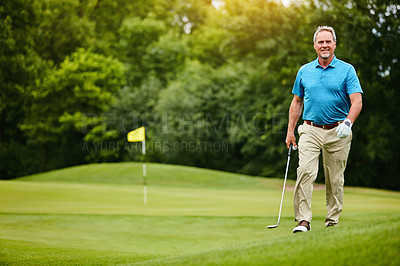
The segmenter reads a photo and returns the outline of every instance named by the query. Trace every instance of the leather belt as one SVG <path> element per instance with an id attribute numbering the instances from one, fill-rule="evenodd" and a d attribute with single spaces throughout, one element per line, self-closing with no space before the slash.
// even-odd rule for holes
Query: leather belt
<path id="1" fill-rule="evenodd" d="M 332 123 L 334 124 L 323 125 L 319 125 L 307 120 L 304 121 L 309 125 L 320 128 L 325 129 L 331 129 L 336 127 L 343 121 Z"/>

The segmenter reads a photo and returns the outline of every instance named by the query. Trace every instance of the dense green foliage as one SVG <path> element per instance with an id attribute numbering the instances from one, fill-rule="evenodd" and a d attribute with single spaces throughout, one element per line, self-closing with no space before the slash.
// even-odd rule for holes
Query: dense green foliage
<path id="1" fill-rule="evenodd" d="M 354 127 L 354 140 L 347 169 L 346 184 L 396 189 L 400 189 L 400 182 L 396 177 L 399 170 L 399 109 L 394 100 L 399 97 L 400 71 L 400 51 L 397 47 L 400 40 L 400 7 L 396 1 L 364 0 L 316 0 L 298 1 L 286 7 L 278 1 L 256 0 L 227 0 L 220 9 L 216 9 L 210 0 L 146 0 L 139 1 L 117 0 L 16 0 L 1 2 L 0 7 L 0 178 L 5 179 L 51 169 L 93 162 L 139 160 L 190 165 L 264 176 L 281 175 L 286 151 L 284 141 L 292 86 L 298 69 L 303 64 L 316 58 L 312 43 L 312 36 L 317 25 L 330 25 L 335 28 L 338 38 L 336 56 L 354 65 L 365 93 L 363 110 Z M 142 125 L 147 126 L 147 158 L 140 155 L 140 144 L 126 144 L 126 133 Z"/>

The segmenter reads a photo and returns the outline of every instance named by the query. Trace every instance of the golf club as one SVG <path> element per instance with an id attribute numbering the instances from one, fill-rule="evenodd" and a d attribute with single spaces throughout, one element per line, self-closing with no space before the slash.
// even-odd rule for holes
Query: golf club
<path id="1" fill-rule="evenodd" d="M 293 147 L 292 142 L 289 147 L 287 163 L 286 168 L 285 174 L 283 187 L 281 199 L 280 207 L 279 211 L 278 220 L 276 225 L 269 225 L 266 227 L 270 229 L 278 227 L 280 222 L 281 213 L 282 209 L 282 206 L 284 195 L 286 183 L 288 172 L 288 171 L 290 160 L 291 150 L 292 152 Z"/>

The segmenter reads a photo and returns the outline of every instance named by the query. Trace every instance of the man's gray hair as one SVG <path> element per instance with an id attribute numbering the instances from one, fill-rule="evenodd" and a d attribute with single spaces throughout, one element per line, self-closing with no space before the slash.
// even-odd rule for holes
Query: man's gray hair
<path id="1" fill-rule="evenodd" d="M 331 33 L 333 37 L 333 41 L 336 42 L 336 36 L 335 32 L 333 28 L 329 26 L 319 26 L 316 31 L 313 38 L 313 42 L 315 43 L 316 39 L 318 33 L 322 31 L 326 31 L 331 32 Z"/>

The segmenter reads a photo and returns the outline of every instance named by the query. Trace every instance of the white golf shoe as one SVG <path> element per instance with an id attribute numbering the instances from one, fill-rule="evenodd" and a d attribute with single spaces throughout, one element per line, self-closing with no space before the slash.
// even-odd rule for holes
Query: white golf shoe
<path id="1" fill-rule="evenodd" d="M 310 230 L 311 230 L 311 224 L 307 221 L 303 220 L 301 221 L 300 221 L 298 225 L 293 229 L 293 233 L 302 232 L 306 232 Z"/>

